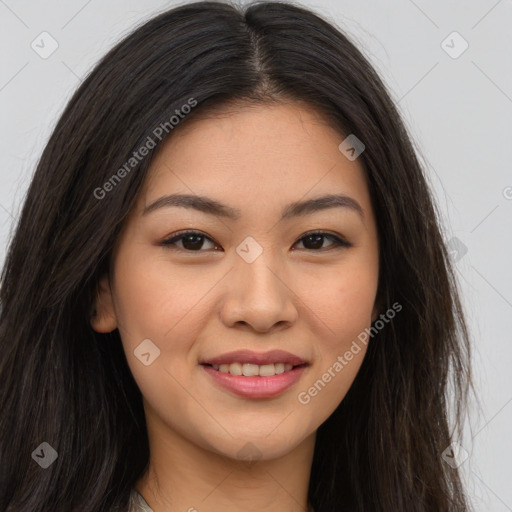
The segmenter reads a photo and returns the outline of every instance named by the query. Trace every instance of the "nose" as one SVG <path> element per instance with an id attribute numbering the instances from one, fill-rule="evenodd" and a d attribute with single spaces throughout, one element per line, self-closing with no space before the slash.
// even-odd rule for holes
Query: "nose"
<path id="1" fill-rule="evenodd" d="M 227 281 L 225 299 L 221 308 L 221 318 L 224 324 L 229 327 L 244 327 L 260 333 L 266 333 L 288 328 L 295 323 L 298 317 L 298 298 L 293 290 L 283 266 L 279 264 L 269 251 L 265 251 L 251 263 L 236 255 L 234 266 Z"/>

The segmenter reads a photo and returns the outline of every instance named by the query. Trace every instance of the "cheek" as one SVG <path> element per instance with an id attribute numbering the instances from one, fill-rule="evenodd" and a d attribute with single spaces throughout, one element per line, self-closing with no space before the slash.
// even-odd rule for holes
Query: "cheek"
<path id="1" fill-rule="evenodd" d="M 124 326 L 128 338 L 154 338 L 165 346 L 168 338 L 175 338 L 174 333 L 179 332 L 183 325 L 191 323 L 190 318 L 199 316 L 195 312 L 201 309 L 201 301 L 211 287 L 211 279 L 197 271 L 181 270 L 174 267 L 171 274 L 169 262 L 158 259 L 129 258 L 128 257 L 123 260 L 119 260 L 117 265 L 116 286 L 116 313 L 122 330 Z"/>
<path id="2" fill-rule="evenodd" d="M 194 340 L 202 327 L 201 318 L 202 298 L 211 285 L 200 278 L 190 279 L 174 272 L 170 276 L 169 265 L 164 262 L 148 258 L 144 261 L 126 258 L 118 261 L 116 269 L 116 313 L 120 335 L 130 370 L 143 396 L 151 408 L 162 413 L 179 407 L 183 411 L 187 407 L 182 385 L 188 381 L 190 370 L 187 359 Z"/>
<path id="3" fill-rule="evenodd" d="M 187 382 L 194 367 L 197 363 L 195 359 L 194 342 L 200 335 L 208 319 L 208 311 L 211 306 L 208 293 L 218 280 L 210 271 L 184 266 L 178 269 L 174 266 L 171 273 L 169 262 L 159 258 L 138 258 L 125 256 L 117 261 L 116 274 L 116 314 L 123 346 L 131 371 L 143 394 L 158 402 L 162 396 L 162 389 L 178 389 L 177 382 Z M 148 345 L 149 351 L 159 355 L 147 367 L 136 355 L 142 343 Z M 143 340 L 151 340 L 150 344 Z"/>
<path id="4" fill-rule="evenodd" d="M 365 331 L 370 325 L 375 293 L 375 286 L 373 282 L 367 282 L 347 280 L 341 284 L 333 285 L 316 299 L 316 304 L 322 304 L 323 308 L 319 315 L 327 327 L 317 332 L 315 347 L 315 356 L 316 364 L 312 366 L 312 371 L 297 395 L 297 401 L 309 411 L 310 427 L 315 428 L 331 415 L 347 394 L 361 366 L 367 350 L 368 337 Z"/>
<path id="5" fill-rule="evenodd" d="M 325 348 L 341 349 L 362 331 L 370 325 L 372 313 L 376 296 L 378 276 L 376 272 L 371 272 L 366 269 L 359 271 L 355 268 L 334 273 L 335 277 L 331 276 L 322 283 L 318 283 L 315 287 L 311 286 L 305 294 L 305 302 L 310 310 L 321 322 L 322 327 L 321 331 L 323 340 L 325 340 Z"/>
<path id="6" fill-rule="evenodd" d="M 369 264 L 352 265 L 349 272 L 348 266 L 336 273 L 337 278 L 326 281 L 323 286 L 315 287 L 307 296 L 307 304 L 317 318 L 321 318 L 320 328 L 316 329 L 315 350 L 316 363 L 304 387 L 299 390 L 303 393 L 297 397 L 299 402 L 315 411 L 314 418 L 327 418 L 341 402 L 351 386 L 359 370 L 366 353 L 368 339 L 365 329 L 370 328 L 371 316 L 376 294 L 378 278 L 378 268 Z"/>

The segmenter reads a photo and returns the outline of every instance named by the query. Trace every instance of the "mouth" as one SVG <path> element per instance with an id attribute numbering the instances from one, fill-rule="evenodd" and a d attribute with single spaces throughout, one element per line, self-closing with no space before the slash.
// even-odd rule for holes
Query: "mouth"
<path id="1" fill-rule="evenodd" d="M 308 362 L 297 356 L 280 350 L 276 350 L 264 353 L 258 353 L 250 351 L 238 351 L 202 361 L 199 363 L 213 380 L 214 384 L 231 393 L 242 397 L 255 399 L 260 398 L 270 398 L 275 397 L 283 393 L 299 380 L 308 366 Z"/>
<path id="2" fill-rule="evenodd" d="M 301 364 L 286 370 L 279 374 L 275 374 L 271 376 L 255 375 L 236 375 L 216 369 L 210 364 L 201 364 L 207 375 L 211 378 L 211 382 L 220 389 L 243 398 L 254 399 L 274 398 L 282 394 L 298 382 L 307 368 L 307 364 Z M 258 365 L 249 365 L 249 373 L 257 371 L 250 367 Z"/>
<path id="3" fill-rule="evenodd" d="M 279 362 L 260 365 L 250 363 L 234 362 L 229 364 L 215 364 L 203 363 L 203 366 L 207 366 L 218 372 L 235 376 L 254 377 L 271 377 L 292 371 L 296 368 L 305 367 L 308 363 L 294 364 Z"/>

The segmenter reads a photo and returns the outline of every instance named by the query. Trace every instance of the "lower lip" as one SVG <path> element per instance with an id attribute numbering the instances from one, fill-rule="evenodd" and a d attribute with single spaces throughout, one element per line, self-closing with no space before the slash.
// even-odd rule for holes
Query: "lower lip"
<path id="1" fill-rule="evenodd" d="M 274 376 L 266 377 L 256 376 L 252 377 L 238 376 L 216 370 L 212 366 L 202 365 L 205 371 L 218 383 L 226 389 L 240 396 L 251 398 L 269 398 L 274 397 L 284 392 L 300 379 L 306 367 L 307 366 L 298 366 L 289 371 Z"/>

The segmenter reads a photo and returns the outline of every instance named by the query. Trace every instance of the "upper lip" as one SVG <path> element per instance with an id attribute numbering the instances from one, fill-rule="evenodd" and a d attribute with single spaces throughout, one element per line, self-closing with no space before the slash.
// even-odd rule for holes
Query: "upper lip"
<path id="1" fill-rule="evenodd" d="M 227 353 L 200 361 L 200 364 L 208 364 L 212 365 L 229 364 L 237 362 L 261 365 L 275 363 L 288 363 L 295 366 L 307 363 L 301 357 L 282 350 L 273 350 L 262 353 L 255 352 L 250 350 L 239 350 Z"/>

